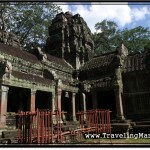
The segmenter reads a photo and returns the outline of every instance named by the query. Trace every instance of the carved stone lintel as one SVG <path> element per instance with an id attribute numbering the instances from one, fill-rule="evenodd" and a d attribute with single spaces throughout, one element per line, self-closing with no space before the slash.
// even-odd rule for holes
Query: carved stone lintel
<path id="1" fill-rule="evenodd" d="M 79 89 L 76 87 L 63 84 L 62 89 L 63 90 L 71 92 L 73 92 L 77 93 Z"/>

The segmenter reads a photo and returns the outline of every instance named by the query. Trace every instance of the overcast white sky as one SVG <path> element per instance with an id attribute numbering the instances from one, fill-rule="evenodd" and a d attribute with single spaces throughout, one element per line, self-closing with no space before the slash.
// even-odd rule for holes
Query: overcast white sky
<path id="1" fill-rule="evenodd" d="M 120 29 L 125 28 L 133 28 L 140 25 L 146 27 L 150 27 L 150 3 L 144 3 L 144 2 L 139 5 L 131 3 L 121 3 L 121 5 L 117 3 L 109 3 L 103 4 L 99 2 L 99 3 L 93 2 L 95 3 L 83 4 L 81 1 L 78 5 L 75 3 L 63 3 L 58 5 L 62 8 L 63 12 L 70 11 L 75 15 L 75 14 L 79 13 L 84 19 L 87 23 L 92 32 L 96 32 L 95 31 L 94 27 L 97 22 L 100 22 L 104 20 L 105 19 L 115 21 L 118 25 Z"/>

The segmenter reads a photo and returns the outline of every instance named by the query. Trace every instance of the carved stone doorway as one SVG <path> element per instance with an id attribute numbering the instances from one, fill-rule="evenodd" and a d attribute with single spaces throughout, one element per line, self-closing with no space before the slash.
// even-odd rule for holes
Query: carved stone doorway
<path id="1" fill-rule="evenodd" d="M 97 94 L 97 105 L 98 109 L 110 109 L 112 111 L 111 115 L 111 119 L 115 119 L 116 115 L 116 105 L 115 94 L 113 90 L 108 90 L 110 91 L 98 91 Z"/>
<path id="2" fill-rule="evenodd" d="M 17 111 L 28 111 L 30 110 L 30 106 L 31 90 L 29 89 L 23 88 L 10 86 L 9 89 L 8 93 L 7 106 L 6 124 L 6 125 L 12 128 L 13 126 L 13 128 L 17 128 L 18 124 L 18 116 L 17 116 L 14 114 L 19 112 Z"/>
<path id="3" fill-rule="evenodd" d="M 30 89 L 21 88 L 17 87 L 10 86 L 9 88 L 8 97 L 7 108 L 7 112 L 18 112 L 19 110 L 22 111 L 29 111 L 30 109 L 30 95 L 31 97 L 30 92 L 31 94 Z"/>
<path id="4" fill-rule="evenodd" d="M 72 105 L 71 92 L 63 91 L 62 92 L 61 106 L 61 110 L 68 113 L 65 114 L 65 116 L 67 121 L 71 120 L 72 114 Z"/>

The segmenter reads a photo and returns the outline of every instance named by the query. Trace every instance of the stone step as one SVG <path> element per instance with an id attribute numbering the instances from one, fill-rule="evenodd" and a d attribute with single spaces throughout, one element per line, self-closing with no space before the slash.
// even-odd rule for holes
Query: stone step
<path id="1" fill-rule="evenodd" d="M 7 131 L 2 131 L 2 138 L 6 138 L 17 137 L 18 135 L 18 130 L 9 130 Z"/>
<path id="2" fill-rule="evenodd" d="M 136 125 L 132 128 L 146 128 L 144 127 L 150 128 L 150 125 Z"/>
<path id="3" fill-rule="evenodd" d="M 112 123 L 111 127 L 112 125 L 112 133 L 116 133 L 121 134 L 122 133 L 126 133 L 129 128 L 130 130 L 130 124 L 128 123 Z"/>
<path id="4" fill-rule="evenodd" d="M 150 125 L 150 121 L 138 121 L 140 122 L 136 122 L 136 125 Z"/>

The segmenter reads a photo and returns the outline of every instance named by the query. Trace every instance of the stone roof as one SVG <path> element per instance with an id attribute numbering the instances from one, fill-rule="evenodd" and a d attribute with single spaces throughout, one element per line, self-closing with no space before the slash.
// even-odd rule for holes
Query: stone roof
<path id="1" fill-rule="evenodd" d="M 50 85 L 54 82 L 52 80 L 44 78 L 34 75 L 21 72 L 16 71 L 12 71 L 12 74 L 13 76 L 18 78 L 21 79 L 25 80 L 30 81 L 33 83 L 39 83 L 49 85 Z"/>
<path id="2" fill-rule="evenodd" d="M 103 55 L 97 56 L 92 59 L 84 64 L 85 65 L 81 67 L 81 71 L 84 71 L 91 70 L 99 68 L 104 73 L 106 73 L 107 70 L 109 73 L 109 69 L 113 69 L 116 65 L 117 64 L 116 60 L 116 56 L 115 52 L 110 52 L 112 53 L 107 53 Z M 144 52 L 142 53 L 137 53 L 128 55 L 125 59 L 123 63 L 123 71 L 125 72 L 129 72 L 134 71 L 147 69 L 145 68 L 149 67 L 150 69 L 150 53 L 148 52 Z"/>
<path id="3" fill-rule="evenodd" d="M 0 43 L 0 51 L 5 53 L 9 55 L 11 55 L 22 59 L 33 63 L 38 63 L 38 57 L 37 59 L 36 55 L 30 53 L 24 50 L 18 49 L 20 48 L 15 48 L 11 46 L 4 44 Z"/>
<path id="4" fill-rule="evenodd" d="M 106 67 L 110 66 L 110 63 L 111 65 L 114 61 L 115 57 L 116 57 L 115 52 L 112 52 L 112 53 L 101 55 L 95 57 L 90 60 L 84 64 L 85 65 L 80 68 L 82 70 L 89 70 L 97 68 Z"/>
<path id="5" fill-rule="evenodd" d="M 40 63 L 39 59 L 38 58 L 35 54 L 29 53 L 28 51 L 22 50 L 18 48 L 15 48 L 11 46 L 1 43 L 0 44 L 0 51 L 6 53 L 6 54 L 14 56 L 30 62 L 35 63 Z M 48 60 L 57 64 L 68 68 L 72 68 L 71 65 L 68 64 L 65 60 L 51 55 L 47 53 L 46 55 L 47 55 Z"/>
<path id="6" fill-rule="evenodd" d="M 72 68 L 73 67 L 64 60 L 64 59 L 50 55 L 51 54 L 46 53 L 47 57 L 48 60 L 57 64 L 68 68 Z"/>

